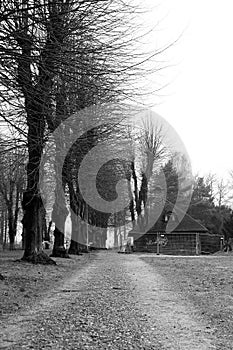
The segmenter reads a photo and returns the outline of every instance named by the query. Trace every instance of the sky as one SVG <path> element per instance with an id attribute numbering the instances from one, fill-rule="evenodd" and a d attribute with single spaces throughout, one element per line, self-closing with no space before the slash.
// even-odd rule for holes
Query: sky
<path id="1" fill-rule="evenodd" d="M 233 2 L 229 0 L 220 1 L 216 0 L 147 0 L 147 6 L 153 7 L 147 15 L 147 21 L 151 24 L 157 23 L 156 29 L 151 35 L 152 43 L 158 46 L 163 46 L 176 40 L 182 32 L 181 38 L 164 55 L 164 60 L 173 67 L 165 69 L 158 77 L 162 84 L 169 84 L 160 91 L 159 96 L 154 97 L 155 105 L 153 109 L 170 123 L 176 130 L 185 144 L 192 163 L 193 173 L 204 175 L 210 172 L 215 174 L 219 177 L 227 177 L 229 170 L 233 169 L 232 149 L 233 141 L 233 44 L 232 36 L 233 32 L 233 23 L 232 19 L 233 7 Z"/>

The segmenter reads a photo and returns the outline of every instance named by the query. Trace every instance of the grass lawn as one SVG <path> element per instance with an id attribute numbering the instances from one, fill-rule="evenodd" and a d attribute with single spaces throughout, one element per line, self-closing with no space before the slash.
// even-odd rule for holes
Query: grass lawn
<path id="1" fill-rule="evenodd" d="M 37 299 L 42 297 L 48 291 L 54 288 L 54 286 L 63 283 L 64 279 L 68 278 L 72 274 L 73 270 L 81 268 L 89 261 L 89 254 L 84 254 L 81 256 L 76 256 L 72 255 L 71 259 L 53 258 L 56 261 L 57 265 L 36 265 L 18 260 L 24 255 L 22 250 L 9 251 L 5 250 L 0 252 L 0 273 L 4 279 L 0 279 L 0 318 L 5 318 L 10 315 L 14 314 L 23 309 L 28 308 L 35 303 Z M 44 251 L 49 255 L 51 252 L 49 249 Z"/>
<path id="2" fill-rule="evenodd" d="M 143 260 L 155 268 L 162 276 L 168 280 L 174 289 L 179 293 L 181 293 L 181 297 L 186 298 L 195 306 L 204 317 L 208 319 L 216 330 L 218 336 L 222 338 L 223 344 L 222 349 L 226 348 L 233 349 L 233 254 L 220 254 L 209 256 L 187 257 L 165 256 L 158 256 L 150 254 L 139 254 Z"/>

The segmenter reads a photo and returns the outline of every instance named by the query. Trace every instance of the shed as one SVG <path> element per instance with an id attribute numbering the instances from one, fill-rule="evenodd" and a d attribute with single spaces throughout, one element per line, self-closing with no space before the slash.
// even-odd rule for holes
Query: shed
<path id="1" fill-rule="evenodd" d="M 171 232 L 167 233 L 166 228 L 168 220 L 168 216 L 171 216 L 167 214 L 161 216 L 153 226 L 145 232 L 141 232 L 136 229 L 130 231 L 128 235 L 129 237 L 133 237 L 134 245 L 134 250 L 138 252 L 150 252 L 159 254 L 186 255 L 197 255 L 205 253 L 208 254 L 218 252 L 221 248 L 222 239 L 221 235 L 214 235 L 209 233 L 207 228 L 187 214 L 186 213 L 180 222 L 177 221 L 177 227 Z M 173 220 L 177 220 L 175 214 L 170 214 L 174 216 Z"/>

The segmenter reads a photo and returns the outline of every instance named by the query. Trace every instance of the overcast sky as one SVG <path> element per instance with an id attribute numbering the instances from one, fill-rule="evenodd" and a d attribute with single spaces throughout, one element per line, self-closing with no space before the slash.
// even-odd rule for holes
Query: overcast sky
<path id="1" fill-rule="evenodd" d="M 194 173 L 204 174 L 210 172 L 215 173 L 219 176 L 227 176 L 229 170 L 233 168 L 232 150 L 233 138 L 233 37 L 233 23 L 232 19 L 233 7 L 233 2 L 229 0 L 147 0 L 148 4 L 154 7 L 149 16 L 152 24 L 161 21 L 153 35 L 153 39 L 156 45 L 163 45 L 176 39 L 183 30 L 184 32 L 181 38 L 166 55 L 165 59 L 174 66 L 164 70 L 161 76 L 161 81 L 171 83 L 162 90 L 163 96 L 156 100 L 157 107 L 152 108 L 173 125 L 185 144 L 191 159 Z"/>

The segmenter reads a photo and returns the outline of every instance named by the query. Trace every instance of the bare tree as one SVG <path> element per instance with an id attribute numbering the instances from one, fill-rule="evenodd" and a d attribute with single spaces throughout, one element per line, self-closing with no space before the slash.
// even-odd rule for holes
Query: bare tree
<path id="1" fill-rule="evenodd" d="M 107 100 L 117 99 L 133 95 L 132 91 L 127 88 L 135 79 L 135 74 L 141 71 L 141 66 L 150 58 L 163 51 L 155 51 L 151 55 L 139 53 L 137 56 L 129 47 L 132 43 L 132 27 L 129 20 L 130 16 L 135 16 L 136 12 L 135 8 L 121 0 L 113 1 L 109 0 L 105 1 L 57 0 L 40 1 L 30 0 L 11 0 L 7 2 L 1 2 L 0 28 L 1 32 L 0 95 L 1 102 L 3 103 L 2 118 L 26 136 L 28 152 L 27 177 L 27 187 L 23 197 L 25 243 L 24 260 L 36 262 L 45 261 L 52 263 L 42 252 L 42 226 L 44 210 L 39 187 L 39 167 L 43 151 L 46 134 L 51 133 L 61 123 L 61 118 L 57 118 L 58 114 L 54 112 L 54 105 L 59 103 L 54 94 L 62 88 L 67 92 L 65 102 L 69 101 L 70 111 L 76 111 L 93 102 L 92 98 L 88 100 L 84 95 L 90 91 L 95 100 L 99 101 L 99 91 L 106 92 Z M 79 83 L 82 87 L 77 95 L 76 87 Z M 75 90 L 68 84 L 71 79 L 74 83 Z M 57 88 L 61 81 L 61 87 Z"/>
<path id="2" fill-rule="evenodd" d="M 131 167 L 131 171 L 133 183 L 133 189 L 135 205 L 131 201 L 130 206 L 131 218 L 134 219 L 137 217 L 137 223 L 141 226 L 145 225 L 148 220 L 148 193 L 152 177 L 159 169 L 162 164 L 168 157 L 169 153 L 168 149 L 164 146 L 163 139 L 163 129 L 161 125 L 154 124 L 151 118 L 146 118 L 142 120 L 142 126 L 139 131 L 137 129 L 135 140 L 136 145 L 135 150 L 137 157 L 132 160 Z M 133 207 L 135 208 L 136 214 L 135 216 Z"/>
<path id="3" fill-rule="evenodd" d="M 217 181 L 216 188 L 215 198 L 217 202 L 218 207 L 221 208 L 221 206 L 226 205 L 228 205 L 233 197 L 232 196 L 232 192 L 230 184 L 230 182 L 221 178 Z"/>
<path id="4" fill-rule="evenodd" d="M 19 214 L 20 206 L 20 201 L 21 201 L 26 178 L 25 174 L 25 170 L 26 160 L 25 151 L 17 149 L 13 149 L 10 151 L 0 153 L 0 160 L 1 164 L 0 171 L 0 192 L 2 197 L 5 204 L 3 208 L 2 224 L 4 227 L 4 208 L 8 209 L 7 210 L 8 232 L 10 243 L 10 250 L 14 249 L 14 242 L 17 231 L 18 218 Z"/>
<path id="5" fill-rule="evenodd" d="M 6 244 L 7 234 L 7 228 L 8 224 L 7 219 L 7 208 L 5 204 L 4 198 L 0 194 L 0 250 L 4 249 Z"/>

